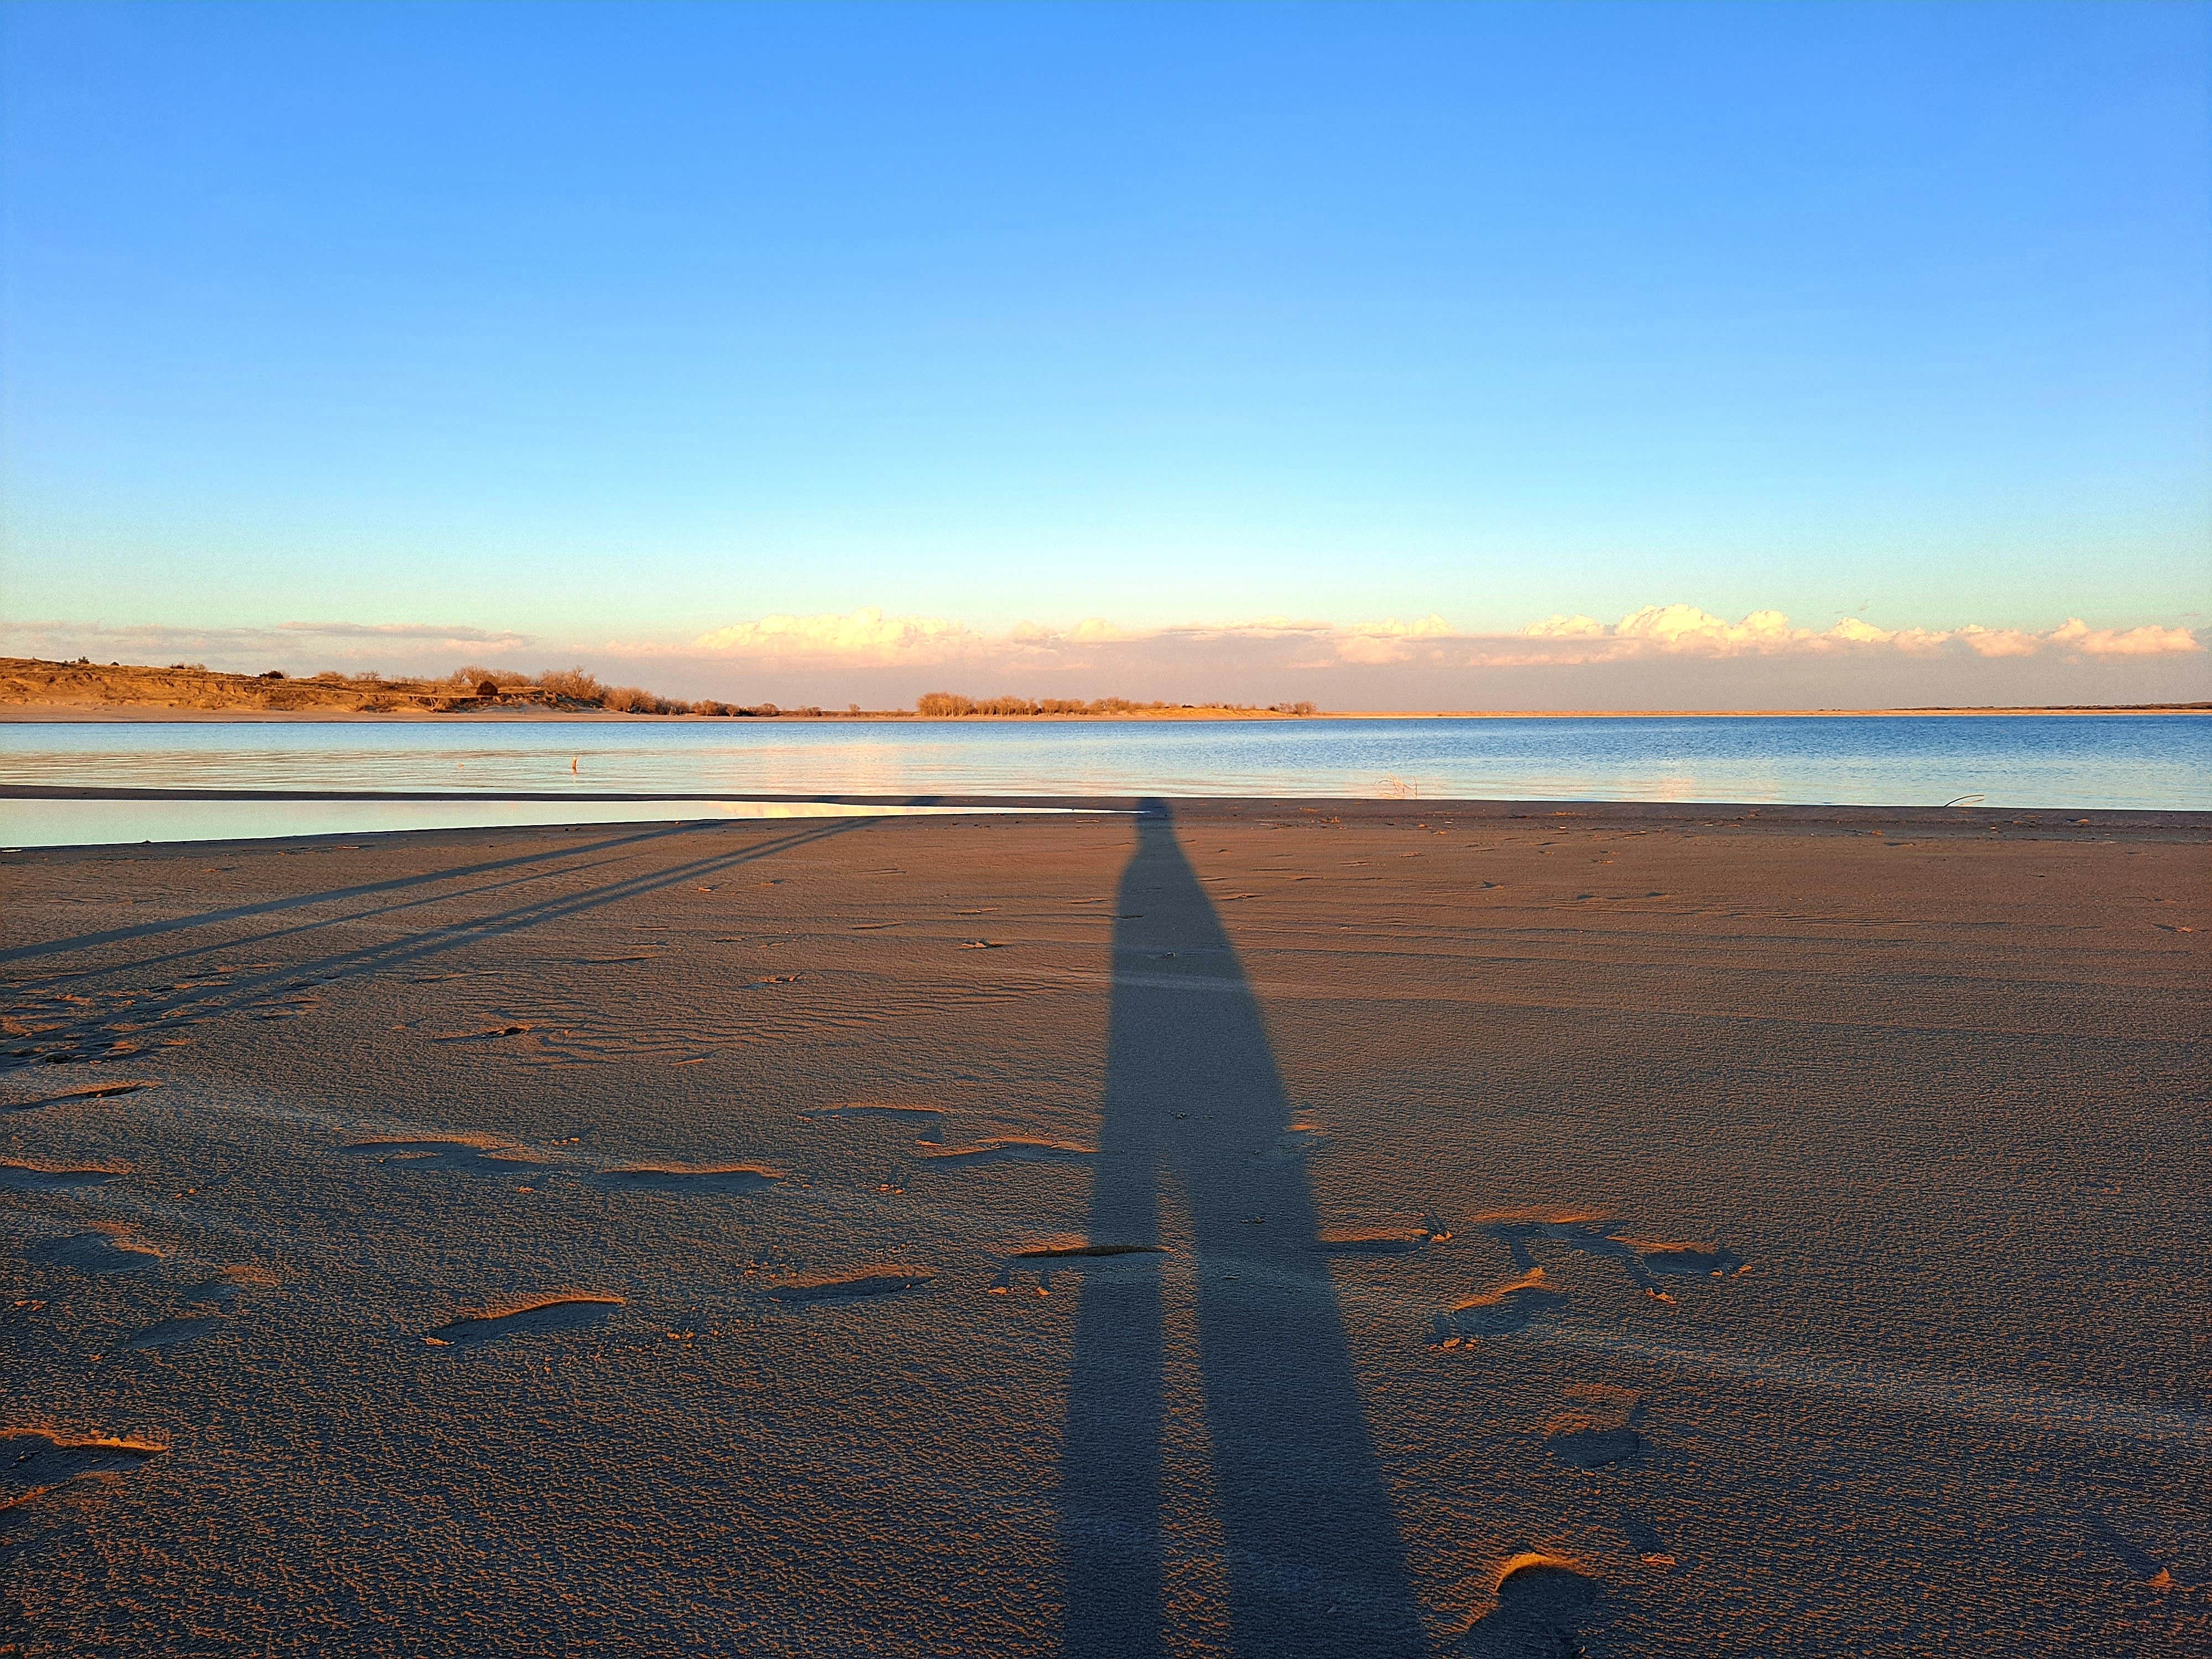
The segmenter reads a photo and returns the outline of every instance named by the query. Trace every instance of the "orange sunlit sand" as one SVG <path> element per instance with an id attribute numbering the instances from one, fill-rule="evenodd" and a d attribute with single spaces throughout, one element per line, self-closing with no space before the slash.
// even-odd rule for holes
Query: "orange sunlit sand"
<path id="1" fill-rule="evenodd" d="M 2185 1233 L 2198 1207 L 2189 1138 L 2205 1045 L 2205 824 L 2191 815 L 1812 813 L 1343 803 L 1327 812 L 1212 801 L 1158 815 L 626 825 L 15 855 L 11 1042 L 37 1065 L 4 1079 L 5 1182 L 44 1203 L 13 1296 L 36 1364 L 13 1374 L 8 1523 L 32 1616 L 154 1651 L 174 1626 L 298 1572 L 381 1585 L 369 1631 L 524 1620 L 538 1560 L 560 1560 L 567 1628 L 621 1642 L 638 1594 L 681 1581 L 656 1643 L 711 1642 L 721 1607 L 859 1646 L 873 1617 L 917 1620 L 958 1586 L 966 1650 L 1043 1650 L 1072 1619 L 1141 1646 L 1156 1594 L 1197 1648 L 1262 1631 L 1278 1649 L 1537 1654 L 1601 1638 L 1702 1652 L 1747 1620 L 1807 1626 L 1928 1594 L 1990 1624 L 2028 1601 L 2049 1632 L 2179 1632 L 2197 1617 L 2204 1418 L 2160 1380 L 2189 1376 L 2196 1339 Z M 2066 1527 L 2076 1547 L 2045 1559 L 1990 1555 L 1987 1529 Z M 100 1552 L 159 1524 L 165 1547 L 120 1571 Z M 92 1607 L 70 1589 L 93 1577 L 129 1595 Z M 326 1525 L 333 1480 L 349 1513 L 391 1524 Z M 1263 1570 L 1251 1605 L 1220 1587 Z"/>

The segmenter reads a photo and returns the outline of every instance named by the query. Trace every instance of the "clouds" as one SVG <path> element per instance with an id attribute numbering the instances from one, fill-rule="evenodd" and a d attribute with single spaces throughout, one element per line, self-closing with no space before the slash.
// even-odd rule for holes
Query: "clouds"
<path id="1" fill-rule="evenodd" d="M 773 615 L 757 621 L 736 623 L 708 632 L 694 641 L 692 649 L 712 655 L 787 661 L 842 661 L 878 665 L 941 664 L 987 651 L 989 642 L 962 624 L 928 617 L 887 617 L 880 608 L 866 607 L 850 615 Z M 1019 648 L 1012 636 L 1004 643 Z"/>
<path id="2" fill-rule="evenodd" d="M 1467 630 L 1438 614 L 1346 623 L 1281 617 L 1138 629 L 1100 619 L 984 630 L 957 620 L 867 607 L 848 613 L 779 614 L 728 623 L 681 641 L 547 640 L 471 625 L 325 621 L 215 629 L 43 623 L 0 626 L 0 651 L 20 654 L 311 672 L 327 668 L 444 674 L 465 662 L 532 670 L 579 662 L 599 675 L 674 695 L 748 702 L 903 707 L 923 691 L 1253 702 L 1309 700 L 1328 708 L 1478 709 L 1856 708 L 2147 702 L 2212 700 L 2212 653 L 2189 628 L 2163 623 L 2097 627 L 2075 617 L 2050 627 L 1887 628 L 1855 616 L 1823 628 L 1801 627 L 1778 609 L 1754 610 L 1734 620 L 1685 603 L 1645 605 L 1611 622 L 1563 612 L 1511 631 Z"/>
<path id="3" fill-rule="evenodd" d="M 1457 629 L 1439 615 L 1342 624 L 1277 617 L 1225 624 L 1128 630 L 1095 618 L 1063 629 L 1024 623 L 1001 634 L 988 634 L 939 617 L 887 616 L 876 607 L 845 615 L 775 616 L 720 628 L 697 637 L 689 647 L 654 647 L 637 650 L 775 663 L 1036 670 L 1092 666 L 1112 657 L 1141 659 L 1232 652 L 1300 668 L 1429 665 L 1452 668 L 1607 663 L 1650 658 L 1851 657 L 1952 653 L 1987 659 L 2061 654 L 2089 659 L 2140 659 L 2201 653 L 2205 648 L 2189 629 L 2161 625 L 2095 629 L 2075 618 L 2041 632 L 1970 624 L 1951 629 L 1886 629 L 1852 617 L 1822 629 L 1795 626 L 1780 610 L 1757 610 L 1734 622 L 1686 603 L 1646 605 L 1609 624 L 1584 615 L 1557 614 L 1510 634 Z"/>
<path id="4" fill-rule="evenodd" d="M 1752 654 L 1964 651 L 1983 658 L 2027 657 L 2053 652 L 2089 658 L 2141 658 L 2198 653 L 2205 648 L 2190 629 L 2150 624 L 2126 629 L 2093 629 L 2076 617 L 2043 632 L 1969 624 L 1953 629 L 1885 629 L 1858 618 L 1846 617 L 1826 630 L 1792 627 L 1786 614 L 1772 610 L 1755 611 L 1735 623 L 1688 604 L 1645 606 L 1609 626 L 1585 616 L 1556 615 L 1522 630 L 1522 637 L 1558 643 L 1560 660 L 1613 660 L 1644 653 L 1686 654 L 1723 658 Z"/>
<path id="5" fill-rule="evenodd" d="M 2066 659 L 2124 663 L 2203 655 L 2206 647 L 2190 629 L 2162 624 L 2095 628 L 2075 617 L 2040 631 L 1971 624 L 1947 629 L 1887 629 L 1853 617 L 1821 629 L 1796 626 L 1781 611 L 1757 610 L 1734 622 L 1687 603 L 1646 605 L 1610 623 L 1580 614 L 1556 614 L 1511 633 L 1462 630 L 1439 615 L 1344 623 L 1281 617 L 1133 629 L 1096 617 L 1063 627 L 1026 622 L 994 634 L 943 617 L 890 615 L 876 606 L 846 613 L 780 614 L 718 626 L 686 641 L 541 641 L 526 634 L 458 624 L 294 621 L 270 626 L 208 629 L 40 622 L 0 625 L 0 647 L 14 653 L 153 661 L 179 658 L 327 665 L 363 663 L 445 665 L 461 654 L 513 661 L 518 653 L 636 662 L 687 661 L 820 671 L 896 669 L 1025 677 L 1104 672 L 1140 676 L 1174 665 L 1205 665 L 1304 673 L 1389 668 L 1452 671 L 1670 660 L 1802 659 L 1874 663 L 1885 659 Z"/>
<path id="6" fill-rule="evenodd" d="M 360 663 L 445 662 L 456 653 L 496 657 L 534 646 L 532 636 L 515 632 L 440 623 L 362 623 L 343 622 L 288 622 L 270 626 L 196 628 L 155 624 L 118 625 L 54 620 L 0 623 L 0 648 L 9 653 L 63 659 L 86 654 L 106 660 L 150 663 L 187 658 L 215 665 L 275 663 L 287 667 L 310 661 L 318 667 Z"/>
<path id="7" fill-rule="evenodd" d="M 573 643 L 542 647 L 532 635 L 514 631 L 443 623 L 370 623 L 340 621 L 292 621 L 270 625 L 209 628 L 13 620 L 0 623 L 0 654 L 159 665 L 185 662 L 225 672 L 258 672 L 274 668 L 295 676 L 329 671 L 441 677 L 465 665 L 529 672 L 574 660 L 578 652 Z"/>
<path id="8" fill-rule="evenodd" d="M 1412 661 L 1416 643 L 1453 639 L 1455 632 L 1442 617 L 1432 613 L 1413 623 L 1402 623 L 1394 619 L 1337 630 L 1334 644 L 1336 658 L 1346 663 L 1379 665 Z"/>
<path id="9" fill-rule="evenodd" d="M 2204 648 L 2191 631 L 2179 628 L 2147 625 L 2124 630 L 2090 629 L 2079 619 L 2070 619 L 2045 637 L 2045 642 L 2087 655 L 2109 658 L 2144 657 L 2200 651 Z"/>
<path id="10" fill-rule="evenodd" d="M 941 617 L 896 616 L 872 608 L 844 615 L 770 617 L 717 628 L 686 644 L 646 647 L 651 660 L 612 670 L 685 695 L 893 707 L 937 689 L 1038 696 L 1119 695 L 1175 702 L 1308 700 L 1334 709 L 1582 709 L 1862 708 L 2160 702 L 2212 698 L 2212 656 L 2188 628 L 2157 623 L 2094 629 L 2077 618 L 2037 629 L 1972 623 L 1944 629 L 1893 628 L 1856 616 L 1820 628 L 1800 626 L 1776 608 L 1727 618 L 1686 602 L 1647 605 L 1614 620 L 1561 613 L 1508 632 L 1465 629 L 1437 614 L 1345 622 L 1279 617 L 1137 629 L 1100 620 L 985 630 Z"/>
<path id="11" fill-rule="evenodd" d="M 490 631 L 471 628 L 431 624 L 364 624 L 344 623 L 289 622 L 278 625 L 278 633 L 332 639 L 369 639 L 381 641 L 431 641 L 441 644 L 477 644 L 498 649 L 517 648 L 532 643 L 530 636 L 509 631 Z"/>

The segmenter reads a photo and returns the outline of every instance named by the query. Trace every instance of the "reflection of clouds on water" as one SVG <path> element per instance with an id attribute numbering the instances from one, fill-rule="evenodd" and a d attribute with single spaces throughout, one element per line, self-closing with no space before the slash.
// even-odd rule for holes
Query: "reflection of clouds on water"
<path id="1" fill-rule="evenodd" d="M 1390 778 L 1419 789 L 1410 799 L 1632 799 L 1935 805 L 1972 793 L 1993 806 L 2212 808 L 2212 720 L 2155 716 L 1350 720 L 1261 721 L 814 722 L 726 720 L 612 725 L 556 722 L 458 726 L 218 723 L 0 724 L 0 785 L 358 791 L 418 789 L 458 793 L 1119 794 L 1378 797 Z"/>

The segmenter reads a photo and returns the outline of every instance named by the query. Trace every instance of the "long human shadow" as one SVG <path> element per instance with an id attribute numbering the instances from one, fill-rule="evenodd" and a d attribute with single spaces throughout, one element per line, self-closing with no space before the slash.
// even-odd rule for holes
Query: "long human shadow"
<path id="1" fill-rule="evenodd" d="M 1088 1235 L 1093 1243 L 1157 1244 L 1163 1172 L 1172 1170 L 1190 1208 L 1200 1374 L 1228 1592 L 1231 1648 L 1239 1656 L 1415 1655 L 1427 1650 L 1383 1476 L 1364 1418 L 1336 1300 L 1318 1245 L 1317 1211 L 1301 1159 L 1280 1146 L 1291 1119 L 1260 1011 L 1216 912 L 1182 852 L 1165 805 L 1148 802 L 1119 889 L 1103 1115 Z M 1163 1651 L 1163 1305 L 1156 1272 L 1091 1273 L 1081 1291 L 1060 1467 L 1058 1527 L 1066 1590 L 1065 1655 L 1133 1659 Z"/>
<path id="2" fill-rule="evenodd" d="M 127 1012 L 132 1030 L 143 1031 L 170 1016 L 198 1021 L 249 1006 L 269 994 L 348 980 L 420 962 L 458 948 L 517 933 L 635 898 L 864 827 L 874 820 L 849 817 L 665 866 L 598 886 L 551 896 L 528 903 L 283 967 L 274 971 L 234 978 L 210 996 L 198 988 L 133 1002 Z M 0 1071 L 46 1063 L 106 1037 L 115 1016 L 97 1012 L 40 1032 L 40 1054 L 0 1062 Z M 661 833 L 683 836 L 727 827 L 720 823 L 694 823 Z"/>

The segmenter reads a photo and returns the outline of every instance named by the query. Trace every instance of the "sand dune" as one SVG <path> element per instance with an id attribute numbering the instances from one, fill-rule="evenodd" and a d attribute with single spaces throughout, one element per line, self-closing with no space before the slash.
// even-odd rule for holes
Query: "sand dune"
<path id="1" fill-rule="evenodd" d="M 8 1643 L 24 1653 L 726 1654 L 2199 1655 L 2212 1617 L 2212 1435 L 2202 1370 L 2212 825 L 2182 815 L 1868 814 L 1207 804 L 1162 815 L 539 829 L 10 856 L 0 1100 L 0 1560 Z"/>

